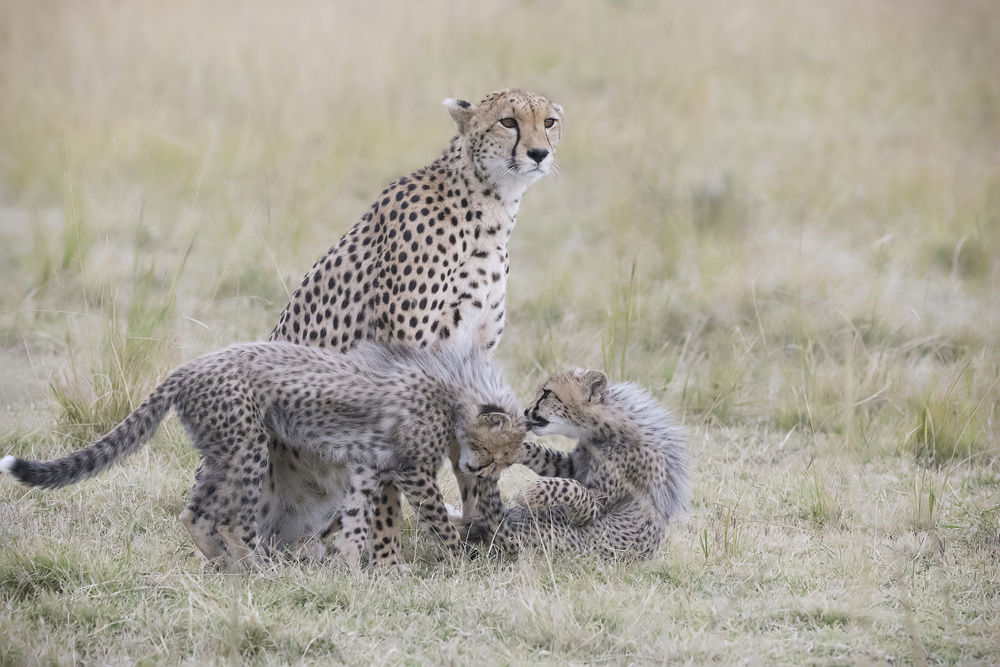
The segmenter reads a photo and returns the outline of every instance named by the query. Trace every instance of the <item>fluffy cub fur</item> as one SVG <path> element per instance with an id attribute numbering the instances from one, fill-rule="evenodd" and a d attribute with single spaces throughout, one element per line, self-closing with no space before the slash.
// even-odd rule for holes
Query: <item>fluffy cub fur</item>
<path id="1" fill-rule="evenodd" d="M 487 528 L 502 545 L 515 546 L 549 544 L 568 549 L 595 550 L 604 557 L 652 558 L 663 542 L 667 524 L 687 507 L 689 488 L 686 437 L 668 412 L 646 391 L 631 382 L 608 385 L 608 378 L 599 371 L 572 370 L 553 377 L 541 385 L 533 403 L 524 411 L 531 429 L 537 435 L 558 434 L 579 440 L 572 452 L 561 452 L 526 442 L 521 454 L 522 462 L 542 476 L 520 492 L 517 506 L 505 510 L 495 486 L 478 484 L 480 509 L 483 515 L 477 533 Z"/>

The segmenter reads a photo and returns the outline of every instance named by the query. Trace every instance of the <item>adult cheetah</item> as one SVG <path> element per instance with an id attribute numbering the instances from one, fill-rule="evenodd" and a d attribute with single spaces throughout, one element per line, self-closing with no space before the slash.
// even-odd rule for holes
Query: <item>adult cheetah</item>
<path id="1" fill-rule="evenodd" d="M 509 268 L 507 243 L 515 224 L 519 205 L 527 187 L 554 169 L 554 155 L 562 133 L 562 108 L 543 97 L 523 90 L 507 89 L 491 93 L 477 104 L 451 98 L 444 101 L 459 130 L 439 159 L 386 187 L 357 224 L 308 271 L 280 317 L 269 339 L 346 351 L 364 339 L 437 349 L 471 344 L 490 351 L 498 344 L 504 327 L 506 287 Z M 386 566 L 399 566 L 398 525 L 375 537 L 375 563 Z M 472 483 L 456 466 L 457 451 L 451 457 L 463 499 L 463 515 L 474 514 L 475 500 Z M 376 516 L 399 515 L 399 494 L 392 485 L 386 485 Z M 271 445 L 271 459 L 280 462 L 287 456 L 279 441 Z"/>

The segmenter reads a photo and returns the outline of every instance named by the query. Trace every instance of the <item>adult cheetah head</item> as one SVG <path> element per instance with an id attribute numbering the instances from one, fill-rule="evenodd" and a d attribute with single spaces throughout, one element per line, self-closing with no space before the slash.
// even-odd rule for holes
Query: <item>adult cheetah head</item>
<path id="1" fill-rule="evenodd" d="M 507 89 L 492 93 L 477 104 L 449 98 L 444 101 L 457 125 L 460 135 L 458 139 L 471 157 L 479 175 L 500 194 L 518 197 L 532 183 L 550 172 L 554 167 L 554 155 L 561 137 L 563 108 L 545 98 L 526 91 Z"/>
<path id="2" fill-rule="evenodd" d="M 498 477 L 501 471 L 520 458 L 519 450 L 526 434 L 526 426 L 523 418 L 518 414 L 511 415 L 496 406 L 484 405 L 478 407 L 475 415 L 470 415 L 460 426 L 458 434 L 461 449 L 459 467 L 462 471 L 481 477 Z"/>
<path id="3" fill-rule="evenodd" d="M 590 427 L 595 423 L 596 412 L 604 401 L 608 386 L 608 378 L 603 372 L 596 370 L 586 370 L 574 369 L 551 377 L 540 385 L 533 403 L 524 411 L 528 428 L 537 435 L 561 435 L 578 439 L 586 436 Z"/>

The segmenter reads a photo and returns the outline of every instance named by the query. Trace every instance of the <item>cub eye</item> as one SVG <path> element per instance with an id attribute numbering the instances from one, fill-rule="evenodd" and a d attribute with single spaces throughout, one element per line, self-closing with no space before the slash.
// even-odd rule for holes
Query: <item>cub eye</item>
<path id="1" fill-rule="evenodd" d="M 556 124 L 557 120 L 553 118 L 548 118 L 544 120 L 544 127 L 547 129 L 551 128 Z"/>
<path id="2" fill-rule="evenodd" d="M 509 118 L 504 118 L 499 121 L 501 125 L 507 128 L 516 128 L 517 124 L 516 120 L 508 117 Z"/>
<path id="3" fill-rule="evenodd" d="M 543 389 L 542 395 L 540 400 L 544 400 L 549 397 L 549 396 L 552 392 L 548 389 Z"/>

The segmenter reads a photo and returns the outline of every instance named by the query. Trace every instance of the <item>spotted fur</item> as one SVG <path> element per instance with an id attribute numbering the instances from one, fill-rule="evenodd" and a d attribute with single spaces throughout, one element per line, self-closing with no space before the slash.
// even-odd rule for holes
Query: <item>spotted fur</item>
<path id="1" fill-rule="evenodd" d="M 532 431 L 538 435 L 559 434 L 579 440 L 572 452 L 557 451 L 526 442 L 520 460 L 542 476 L 520 492 L 517 506 L 504 509 L 495 485 L 480 485 L 480 530 L 485 527 L 502 545 L 517 546 L 547 544 L 566 549 L 593 550 L 605 557 L 651 558 L 661 546 L 669 522 L 686 509 L 690 491 L 685 436 L 668 411 L 646 391 L 631 382 L 608 385 L 607 377 L 599 371 L 574 370 L 552 377 L 540 386 L 534 402 L 524 411 Z"/>
<path id="2" fill-rule="evenodd" d="M 498 344 L 504 327 L 506 287 L 509 268 L 508 243 L 525 190 L 554 167 L 554 155 L 562 134 L 562 108 L 543 97 L 522 90 L 500 90 L 475 104 L 460 100 L 444 100 L 459 131 L 440 158 L 385 188 L 358 223 L 311 268 L 291 297 L 270 338 L 345 352 L 364 339 L 437 349 L 472 345 L 489 351 Z M 377 563 L 399 564 L 397 525 L 379 533 Z M 474 513 L 475 499 L 471 484 L 453 460 L 466 516 Z M 379 511 L 399 513 L 398 491 L 390 485 L 384 487 Z M 272 459 L 279 463 L 285 455 L 280 449 L 272 452 Z M 383 558 L 385 548 L 393 553 Z"/>
<path id="3" fill-rule="evenodd" d="M 196 359 L 171 374 L 134 413 L 93 445 L 50 463 L 5 456 L 0 468 L 27 485 L 56 488 L 92 477 L 135 451 L 150 438 L 171 408 L 175 409 L 202 458 L 191 496 L 181 519 L 199 550 L 207 557 L 231 564 L 243 561 L 254 563 L 276 546 L 292 548 L 319 559 L 325 550 L 318 539 L 331 523 L 343 526 L 335 547 L 349 566 L 358 567 L 372 533 L 399 525 L 399 511 L 380 512 L 377 506 L 383 484 L 390 483 L 403 490 L 423 522 L 452 554 L 462 553 L 461 540 L 449 520 L 436 479 L 437 471 L 450 454 L 466 474 L 493 478 L 516 457 L 526 429 L 514 396 L 497 366 L 479 349 L 464 355 L 453 349 L 437 353 L 365 343 L 346 354 L 281 342 L 236 344 Z"/>

